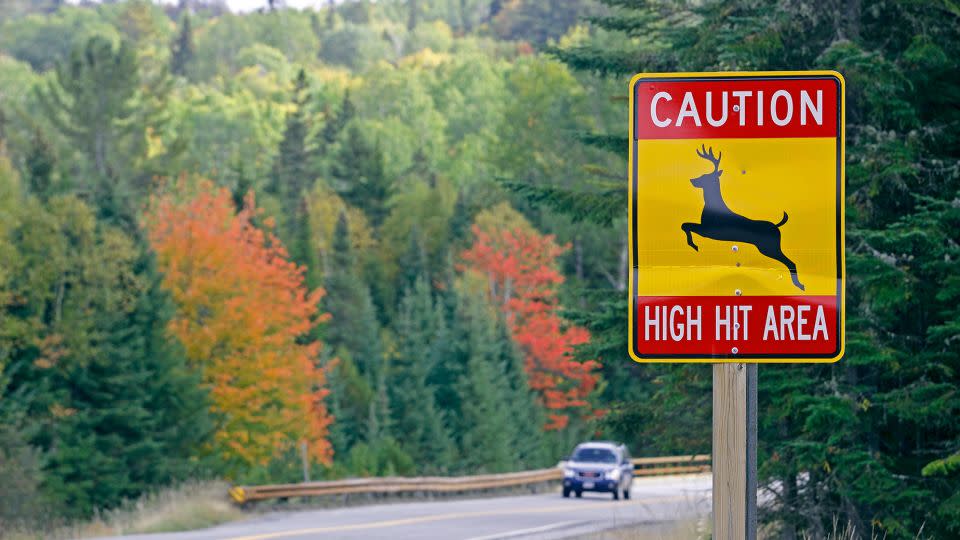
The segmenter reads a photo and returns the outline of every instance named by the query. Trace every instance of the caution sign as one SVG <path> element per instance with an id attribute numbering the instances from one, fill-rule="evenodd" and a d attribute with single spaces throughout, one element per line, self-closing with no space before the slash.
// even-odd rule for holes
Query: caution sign
<path id="1" fill-rule="evenodd" d="M 631 266 L 629 348 L 632 357 L 639 362 L 834 362 L 843 355 L 844 341 L 844 81 L 837 72 L 768 72 L 748 73 L 640 74 L 631 80 L 630 225 L 630 262 Z"/>

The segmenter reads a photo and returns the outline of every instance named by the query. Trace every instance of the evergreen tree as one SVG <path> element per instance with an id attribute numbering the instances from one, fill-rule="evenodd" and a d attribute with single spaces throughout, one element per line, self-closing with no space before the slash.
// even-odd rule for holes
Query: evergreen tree
<path id="1" fill-rule="evenodd" d="M 329 377 L 330 393 L 328 399 L 330 413 L 335 419 L 330 429 L 330 440 L 336 456 L 346 455 L 351 449 L 369 438 L 370 429 L 368 425 L 370 406 L 376 402 L 376 390 L 371 384 L 367 377 L 360 373 L 348 350 L 342 347 L 332 352 L 338 360 Z"/>
<path id="2" fill-rule="evenodd" d="M 335 188 L 348 204 L 362 209 L 369 218 L 372 225 L 377 228 L 383 221 L 387 214 L 386 204 L 391 185 L 386 177 L 383 154 L 378 145 L 370 144 L 356 125 L 350 125 L 347 129 L 345 139 L 341 142 L 331 168 L 330 174 L 335 183 Z"/>
<path id="3" fill-rule="evenodd" d="M 457 196 L 449 225 L 451 242 L 456 248 L 464 248 L 470 233 L 470 226 L 472 225 L 474 216 L 468 204 L 465 191 L 459 190 Z"/>
<path id="4" fill-rule="evenodd" d="M 331 149 L 335 145 L 344 129 L 356 114 L 356 109 L 350 97 L 350 92 L 348 89 L 344 94 L 342 102 L 336 113 L 327 115 L 326 122 L 320 136 L 320 140 L 321 144 L 319 150 L 322 155 L 329 155 Z"/>
<path id="5" fill-rule="evenodd" d="M 502 361 L 495 325 L 497 311 L 483 301 L 462 295 L 459 321 L 468 336 L 469 352 L 463 376 L 459 382 L 459 393 L 461 397 L 461 406 L 458 412 L 461 430 L 460 448 L 463 468 L 478 473 L 493 473 L 509 471 L 517 467 L 514 443 L 519 437 L 518 424 L 510 407 L 509 383 L 505 380 L 506 368 Z"/>
<path id="6" fill-rule="evenodd" d="M 458 306 L 460 301 L 454 287 L 452 267 L 441 287 L 437 292 L 434 308 L 435 338 L 428 352 L 432 369 L 426 382 L 434 388 L 435 402 L 445 418 L 445 422 L 455 439 L 463 432 L 463 420 L 460 416 L 462 397 L 459 393 L 461 386 L 460 382 L 465 373 L 467 360 L 470 350 L 468 343 L 469 339 L 469 329 L 462 325 Z"/>
<path id="7" fill-rule="evenodd" d="M 138 68 L 135 51 L 130 43 L 122 42 L 117 50 L 106 38 L 93 37 L 82 47 L 74 48 L 67 64 L 58 64 L 55 73 L 56 77 L 38 95 L 50 120 L 73 141 L 76 147 L 83 149 L 93 162 L 94 171 L 102 178 L 109 178 L 118 173 L 117 164 L 122 150 L 118 147 L 122 138 L 128 137 L 137 126 L 132 121 L 137 113 L 132 103 L 139 83 Z"/>
<path id="8" fill-rule="evenodd" d="M 57 64 L 53 78 L 37 92 L 42 109 L 50 121 L 88 158 L 92 175 L 91 185 L 84 186 L 98 203 L 102 216 L 134 224 L 138 199 L 152 173 L 147 167 L 147 141 L 143 134 L 149 130 L 156 131 L 164 121 L 163 105 L 170 88 L 170 78 L 162 76 L 146 81 L 141 81 L 135 47 L 124 40 L 117 48 L 109 39 L 96 36 L 73 49 L 67 62 Z M 149 100 L 136 100 L 139 95 L 149 96 Z"/>
<path id="9" fill-rule="evenodd" d="M 53 175 L 56 164 L 56 157 L 52 146 L 38 129 L 34 134 L 25 162 L 27 184 L 31 192 L 41 200 L 45 201 L 54 193 Z"/>
<path id="10" fill-rule="evenodd" d="M 166 325 L 172 312 L 169 299 L 160 289 L 159 276 L 148 262 L 138 273 L 150 283 L 129 313 L 104 312 L 97 315 L 96 330 L 104 335 L 104 340 L 96 345 L 96 354 L 67 373 L 63 382 L 69 390 L 68 407 L 74 412 L 57 425 L 56 442 L 47 461 L 46 489 L 62 503 L 66 512 L 75 516 L 86 516 L 95 508 L 110 508 L 163 485 L 187 478 L 194 471 L 190 460 L 212 432 L 213 423 L 209 417 L 205 391 L 201 390 L 199 376 L 187 367 L 183 353 L 166 332 Z"/>
<path id="11" fill-rule="evenodd" d="M 419 21 L 419 11 L 420 9 L 418 0 L 407 0 L 408 18 L 407 24 L 407 28 L 408 32 L 414 31 Z"/>
<path id="12" fill-rule="evenodd" d="M 324 311 L 336 314 L 324 327 L 324 337 L 328 347 L 335 351 L 341 351 L 355 367 L 344 366 L 345 379 L 358 388 L 357 395 L 370 396 L 370 402 L 341 405 L 340 410 L 349 409 L 365 416 L 347 420 L 363 426 L 368 438 L 376 438 L 385 432 L 388 406 L 385 397 L 385 368 L 380 337 L 380 330 L 369 289 L 360 277 L 350 244 L 349 227 L 346 214 L 342 212 L 335 227 L 332 249 L 331 266 L 325 283 L 326 295 L 323 300 Z M 364 381 L 365 389 L 359 387 L 351 374 L 353 368 Z M 365 405 L 366 411 L 358 412 Z"/>
<path id="13" fill-rule="evenodd" d="M 436 357 L 430 354 L 434 340 L 438 338 L 436 317 L 430 287 L 422 276 L 406 292 L 401 302 L 396 329 L 399 343 L 397 360 L 391 365 L 392 408 L 395 432 L 404 450 L 420 464 L 422 472 L 429 474 L 445 472 L 452 462 L 453 445 L 444 423 L 443 416 L 436 404 L 435 389 L 427 383 Z"/>
<path id="14" fill-rule="evenodd" d="M 548 464 L 543 427 L 546 422 L 546 413 L 535 392 L 530 389 L 523 354 L 518 350 L 503 316 L 498 314 L 495 323 L 495 342 L 499 347 L 498 362 L 504 366 L 504 386 L 507 394 L 506 403 L 516 427 L 514 445 L 514 469 L 531 469 L 540 468 Z"/>
<path id="15" fill-rule="evenodd" d="M 283 238 L 289 247 L 292 258 L 300 264 L 316 263 L 314 255 L 310 246 L 308 219 L 304 196 L 312 187 L 313 179 L 308 166 L 310 157 L 307 148 L 308 125 L 306 106 L 309 99 L 308 84 L 305 71 L 301 68 L 294 81 L 293 100 L 294 110 L 287 113 L 285 131 L 274 162 L 270 191 L 279 197 L 282 205 L 283 226 Z"/>
<path id="16" fill-rule="evenodd" d="M 17 305 L 2 303 L 4 326 L 0 379 L 4 403 L 16 404 L 17 413 L 31 422 L 22 432 L 33 446 L 44 450 L 42 490 L 47 498 L 69 517 L 87 516 L 95 508 L 109 508 L 149 490 L 185 478 L 197 468 L 195 459 L 212 430 L 206 392 L 200 387 L 198 374 L 187 367 L 183 353 L 167 333 L 171 312 L 170 300 L 159 289 L 159 278 L 148 255 L 120 230 L 98 224 L 89 208 L 74 197 L 54 196 L 43 205 L 33 196 L 20 200 L 0 243 L 12 239 L 18 255 L 6 269 L 11 280 L 0 296 L 12 293 L 18 298 Z"/>
<path id="17" fill-rule="evenodd" d="M 192 22 L 189 13 L 185 13 L 181 21 L 179 32 L 175 39 L 171 44 L 171 63 L 170 70 L 172 74 L 179 76 L 187 76 L 189 66 L 193 59 L 195 54 L 195 47 L 193 35 Z"/>
<path id="18" fill-rule="evenodd" d="M 410 231 L 408 244 L 406 249 L 401 255 L 398 262 L 399 270 L 397 290 L 401 291 L 413 290 L 417 281 L 422 279 L 428 283 L 430 282 L 429 267 L 427 256 L 419 226 L 415 224 Z"/>

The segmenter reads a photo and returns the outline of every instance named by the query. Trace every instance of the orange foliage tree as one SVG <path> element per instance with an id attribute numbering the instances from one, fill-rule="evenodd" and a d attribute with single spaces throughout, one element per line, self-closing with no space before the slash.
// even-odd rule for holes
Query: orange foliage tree
<path id="1" fill-rule="evenodd" d="M 594 415 L 587 398 L 597 385 L 598 375 L 594 372 L 600 365 L 595 361 L 578 362 L 572 355 L 574 347 L 589 342 L 590 336 L 586 329 L 566 323 L 558 314 L 559 305 L 555 288 L 564 281 L 555 260 L 569 247 L 557 245 L 552 235 L 542 235 L 529 227 L 500 226 L 485 228 L 473 225 L 474 244 L 461 255 L 468 268 L 487 276 L 490 296 L 503 307 L 514 339 L 525 355 L 525 365 L 531 387 L 539 393 L 549 413 L 546 429 L 562 429 L 568 425 L 571 413 L 579 409 L 584 417 Z"/>
<path id="2" fill-rule="evenodd" d="M 203 179 L 193 185 L 183 178 L 172 189 L 151 199 L 145 219 L 148 237 L 157 254 L 166 289 L 170 291 L 178 309 L 170 328 L 183 344 L 190 360 L 200 367 L 211 392 L 214 409 L 222 419 L 214 439 L 214 450 L 229 466 L 240 467 L 263 463 L 298 441 L 307 441 L 312 457 L 323 463 L 329 463 L 333 452 L 326 436 L 332 419 L 324 405 L 326 372 L 316 364 L 321 342 L 302 339 L 325 317 L 319 313 L 318 303 L 324 293 L 320 289 L 308 293 L 303 284 L 304 269 L 289 260 L 287 252 L 272 233 L 270 220 L 259 227 L 253 222 L 258 213 L 252 192 L 246 197 L 243 208 L 236 212 L 229 192 Z"/>

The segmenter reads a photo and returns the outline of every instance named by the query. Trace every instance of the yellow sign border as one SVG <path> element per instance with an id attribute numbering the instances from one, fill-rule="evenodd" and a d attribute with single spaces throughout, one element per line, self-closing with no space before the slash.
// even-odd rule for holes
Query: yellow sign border
<path id="1" fill-rule="evenodd" d="M 845 210 L 845 80 L 841 74 L 832 70 L 814 70 L 808 71 L 705 72 L 669 73 L 639 73 L 633 76 L 629 83 L 629 120 L 628 203 L 629 280 L 628 289 L 628 353 L 633 361 L 640 363 L 834 363 L 844 356 L 846 343 L 845 328 L 846 309 Z M 733 355 L 672 358 L 666 357 L 646 358 L 636 353 L 634 336 L 635 332 L 636 300 L 635 279 L 638 271 L 634 255 L 635 236 L 634 225 L 634 203 L 636 195 L 634 188 L 635 140 L 635 112 L 636 86 L 639 81 L 653 79 L 700 79 L 763 78 L 789 78 L 794 77 L 833 77 L 839 84 L 840 131 L 839 136 L 839 168 L 840 200 L 835 203 L 839 212 L 840 226 L 838 233 L 840 237 L 839 275 L 840 311 L 838 316 L 839 332 L 838 353 L 833 357 L 753 358 L 740 358 Z"/>

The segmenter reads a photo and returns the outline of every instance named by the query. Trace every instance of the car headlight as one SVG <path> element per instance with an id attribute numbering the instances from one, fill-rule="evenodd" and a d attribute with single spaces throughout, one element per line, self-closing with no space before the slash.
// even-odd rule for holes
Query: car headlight
<path id="1" fill-rule="evenodd" d="M 610 470 L 606 472 L 606 477 L 609 479 L 614 480 L 618 480 L 620 476 L 621 472 L 620 469 L 615 468 Z"/>
<path id="2" fill-rule="evenodd" d="M 563 472 L 565 478 L 570 478 L 575 476 L 575 472 L 573 469 L 565 468 L 564 467 Z"/>

